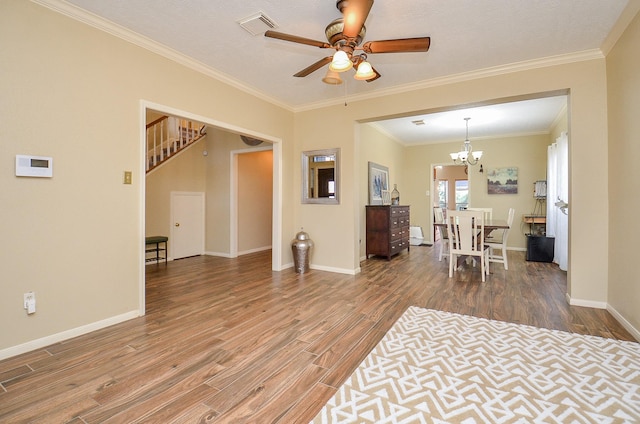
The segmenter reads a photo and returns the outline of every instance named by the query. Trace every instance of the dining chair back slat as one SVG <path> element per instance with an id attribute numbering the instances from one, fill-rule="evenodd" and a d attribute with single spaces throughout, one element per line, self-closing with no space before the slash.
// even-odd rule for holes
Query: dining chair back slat
<path id="1" fill-rule="evenodd" d="M 440 240 L 439 261 L 442 261 L 442 257 L 448 257 L 449 245 L 449 238 L 447 228 L 441 226 L 437 226 L 437 230 L 440 236 Z M 445 223 L 444 214 L 442 208 L 438 207 L 434 207 L 434 223 L 441 224 Z"/>
<path id="2" fill-rule="evenodd" d="M 493 237 L 484 241 L 489 250 L 489 262 L 502 263 L 505 270 L 508 270 L 507 243 L 508 236 L 513 223 L 514 216 L 515 212 L 515 208 L 510 208 L 508 212 L 507 225 L 508 223 L 509 228 L 504 229 L 498 237 Z"/>
<path id="3" fill-rule="evenodd" d="M 480 259 L 481 266 L 482 282 L 485 282 L 485 275 L 489 274 L 488 248 L 484 242 L 484 231 L 485 215 L 483 211 L 461 211 L 447 210 L 447 228 L 449 232 L 449 278 L 453 277 L 454 268 L 457 264 L 457 258 L 463 256 L 468 256 Z"/>
<path id="4" fill-rule="evenodd" d="M 494 219 L 493 218 L 492 216 L 493 212 L 493 208 L 478 208 L 468 207 L 467 210 L 472 211 L 481 211 L 484 213 L 485 221 Z"/>

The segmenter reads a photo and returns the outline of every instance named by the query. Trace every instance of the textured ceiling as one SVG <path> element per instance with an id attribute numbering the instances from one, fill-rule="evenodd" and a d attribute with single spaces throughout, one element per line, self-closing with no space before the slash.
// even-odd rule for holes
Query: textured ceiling
<path id="1" fill-rule="evenodd" d="M 401 90 L 447 77 L 530 61 L 540 61 L 570 55 L 596 55 L 626 5 L 628 0 L 385 0 L 376 0 L 366 22 L 366 41 L 423 36 L 431 36 L 431 49 L 426 53 L 369 54 L 369 61 L 382 74 L 381 78 L 371 83 L 355 80 L 348 74 L 343 85 L 331 86 L 321 82 L 327 68 L 321 69 L 304 78 L 296 78 L 292 75 L 333 51 L 252 35 L 237 24 L 242 19 L 263 12 L 277 24 L 277 31 L 325 42 L 324 30 L 328 23 L 341 16 L 333 0 L 254 0 L 232 1 L 208 0 L 70 0 L 35 0 L 43 4 L 52 3 L 70 4 L 96 15 L 91 19 L 105 20 L 134 32 L 202 64 L 213 73 L 262 97 L 294 110 L 300 110 L 334 102 Z"/>
<path id="2" fill-rule="evenodd" d="M 544 134 L 549 133 L 567 106 L 567 95 L 557 96 L 490 105 L 459 109 L 378 121 L 372 124 L 404 145 L 415 145 L 456 141 L 462 144 L 466 135 L 465 118 L 469 117 L 469 137 L 471 141 L 479 139 L 523 135 Z M 414 121 L 421 121 L 423 125 L 415 125 Z"/>

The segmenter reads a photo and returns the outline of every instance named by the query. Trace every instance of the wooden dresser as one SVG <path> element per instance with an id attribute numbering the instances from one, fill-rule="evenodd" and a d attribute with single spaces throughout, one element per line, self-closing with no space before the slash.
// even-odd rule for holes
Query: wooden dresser
<path id="1" fill-rule="evenodd" d="M 371 255 L 385 256 L 388 260 L 394 255 L 405 249 L 410 250 L 410 206 L 366 206 L 366 255 L 367 259 Z"/>

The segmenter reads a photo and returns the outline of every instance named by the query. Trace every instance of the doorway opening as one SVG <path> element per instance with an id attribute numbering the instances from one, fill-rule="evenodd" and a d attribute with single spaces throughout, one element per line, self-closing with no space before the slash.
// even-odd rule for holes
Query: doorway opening
<path id="1" fill-rule="evenodd" d="M 280 139 L 266 134 L 258 133 L 207 117 L 194 114 L 167 106 L 142 100 L 140 104 L 140 150 L 141 164 L 139 176 L 140 186 L 140 211 L 139 215 L 141 232 L 140 237 L 139 284 L 139 315 L 145 315 L 145 262 L 144 241 L 146 232 L 147 208 L 147 186 L 145 157 L 146 157 L 146 128 L 147 111 L 151 110 L 168 115 L 201 122 L 209 129 L 232 134 L 239 139 L 242 134 L 247 136 L 265 141 L 272 153 L 271 176 L 271 232 L 272 270 L 279 272 L 282 268 L 282 211 L 276 206 L 282 204 L 282 152 Z M 209 194 L 207 202 L 213 200 L 224 209 L 224 213 L 220 215 L 223 221 L 219 225 L 230 229 L 226 235 L 228 239 L 227 255 L 232 255 L 232 246 L 237 246 L 237 208 L 231 192 L 238 188 L 231 186 L 230 170 L 226 175 L 228 183 L 219 190 Z M 206 149 L 194 146 L 192 155 L 208 156 Z M 229 171 L 232 167 L 232 158 L 226 157 L 218 159 L 224 163 Z M 187 168 L 185 172 L 178 174 L 180 178 L 187 177 L 192 170 Z M 169 224 L 168 211 L 165 223 Z M 265 150 L 264 146 L 253 150 Z"/>
<path id="2" fill-rule="evenodd" d="M 430 191 L 435 194 L 432 198 L 431 210 L 436 207 L 441 208 L 446 218 L 446 210 L 463 210 L 467 208 L 469 201 L 470 183 L 466 167 L 462 165 L 438 164 L 431 166 L 431 171 L 429 175 L 433 175 L 430 185 Z M 433 225 L 434 221 L 434 214 L 431 212 L 430 221 L 430 241 L 435 242 L 436 232 Z"/>

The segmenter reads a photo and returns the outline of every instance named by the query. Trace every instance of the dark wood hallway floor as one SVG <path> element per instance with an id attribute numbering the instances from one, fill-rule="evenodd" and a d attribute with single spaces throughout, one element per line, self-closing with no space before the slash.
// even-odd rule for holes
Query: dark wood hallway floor
<path id="1" fill-rule="evenodd" d="M 569 306 L 565 299 L 567 275 L 552 264 L 525 262 L 523 252 L 509 252 L 509 271 L 495 264 L 486 283 L 480 283 L 479 268 L 467 267 L 449 280 L 446 261 L 437 262 L 437 247 L 415 246 L 390 261 L 375 258 L 362 262 L 362 272 L 355 276 L 313 270 L 300 276 L 291 269 L 272 273 L 270 251 L 230 259 L 201 256 L 147 267 L 147 315 L 101 330 L 0 362 L 0 422 L 75 423 L 296 423 L 309 422 L 409 305 L 413 305 L 511 322 L 631 341 L 633 337 L 605 310 Z"/>

